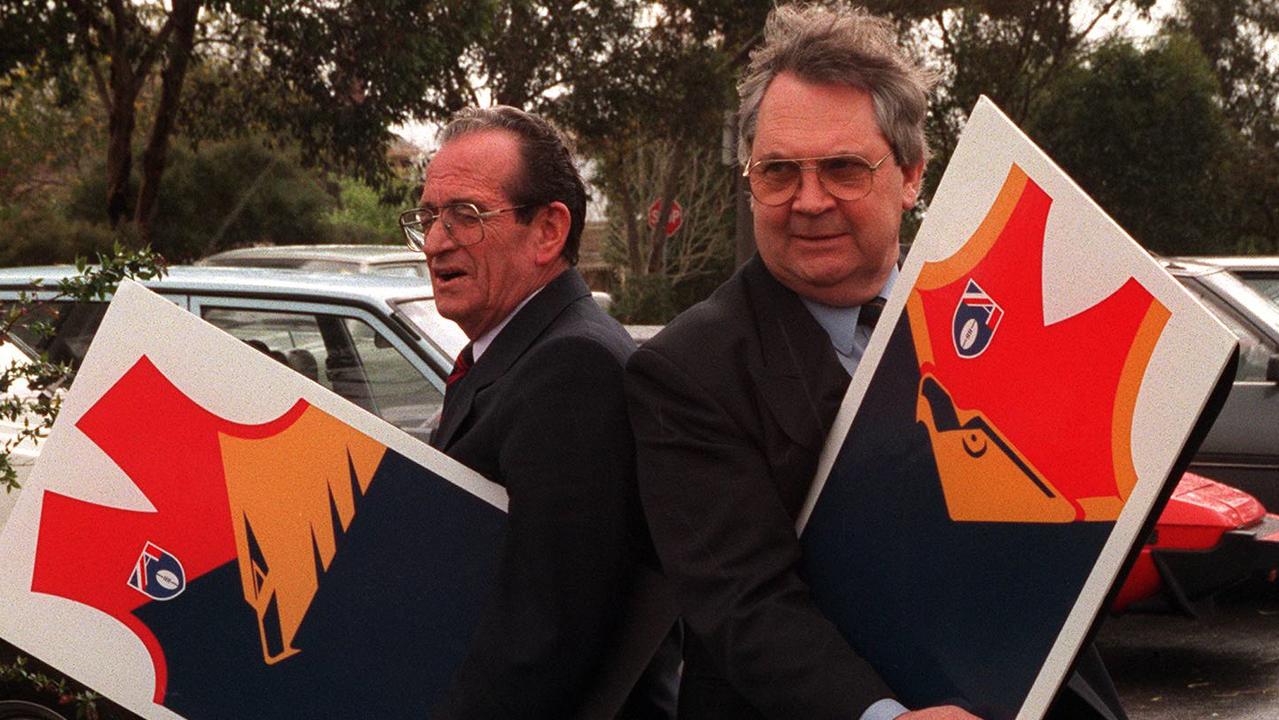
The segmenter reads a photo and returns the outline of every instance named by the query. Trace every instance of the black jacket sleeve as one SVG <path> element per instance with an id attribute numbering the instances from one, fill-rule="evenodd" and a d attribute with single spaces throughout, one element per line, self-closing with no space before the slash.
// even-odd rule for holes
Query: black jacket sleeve
<path id="1" fill-rule="evenodd" d="M 819 612 L 798 572 L 800 549 L 793 519 L 780 498 L 766 453 L 738 418 L 751 413 L 729 413 L 727 404 L 749 402 L 749 393 L 727 381 L 711 392 L 678 364 L 647 345 L 636 352 L 628 363 L 627 397 L 635 433 L 640 494 L 663 568 L 674 583 L 687 624 L 731 686 L 769 718 L 856 719 L 873 702 L 892 695 L 874 670 L 852 650 L 834 626 Z"/>

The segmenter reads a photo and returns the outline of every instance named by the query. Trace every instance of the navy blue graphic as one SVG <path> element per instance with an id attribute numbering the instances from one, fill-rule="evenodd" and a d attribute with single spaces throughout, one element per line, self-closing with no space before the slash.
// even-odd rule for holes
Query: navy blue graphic
<path id="1" fill-rule="evenodd" d="M 1114 524 L 1105 522 L 1056 524 L 952 522 L 948 515 L 926 429 L 914 419 L 920 376 L 905 313 L 895 329 L 862 404 L 802 536 L 805 576 L 821 609 L 834 622 L 855 649 L 873 665 L 906 706 L 916 708 L 953 702 L 988 720 L 1010 720 L 1018 712 Z"/>
<path id="2" fill-rule="evenodd" d="M 273 665 L 264 664 L 255 612 L 245 601 L 236 563 L 229 563 L 192 581 L 181 601 L 145 604 L 134 613 L 154 630 L 166 652 L 170 677 L 165 704 L 185 716 L 202 719 L 423 718 L 439 703 L 465 653 L 493 586 L 506 526 L 505 513 L 388 449 L 368 488 L 294 640 L 300 652 Z M 213 625 L 207 618 L 229 618 Z"/>

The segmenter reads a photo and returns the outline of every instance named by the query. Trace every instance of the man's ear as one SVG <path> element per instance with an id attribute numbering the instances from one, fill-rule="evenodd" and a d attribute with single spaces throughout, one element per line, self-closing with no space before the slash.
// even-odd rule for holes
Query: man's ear
<path id="1" fill-rule="evenodd" d="M 902 196 L 902 211 L 913 209 L 918 199 L 926 163 L 922 161 L 914 165 L 902 168 L 903 181 Z"/>
<path id="2" fill-rule="evenodd" d="M 535 259 L 538 265 L 548 265 L 560 257 L 567 239 L 571 225 L 571 214 L 566 204 L 555 200 L 543 208 L 534 220 Z"/>

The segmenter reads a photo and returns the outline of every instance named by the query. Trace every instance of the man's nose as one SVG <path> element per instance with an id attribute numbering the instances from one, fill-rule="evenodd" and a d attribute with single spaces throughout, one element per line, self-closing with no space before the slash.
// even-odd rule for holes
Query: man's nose
<path id="1" fill-rule="evenodd" d="M 835 204 L 835 198 L 829 193 L 821 182 L 816 167 L 803 167 L 800 173 L 799 184 L 791 205 L 791 211 L 809 214 L 819 214 L 833 208 Z"/>
<path id="2" fill-rule="evenodd" d="M 423 251 L 426 256 L 430 257 L 451 249 L 458 247 L 451 235 L 447 230 L 443 218 L 438 218 L 431 226 L 424 236 Z"/>

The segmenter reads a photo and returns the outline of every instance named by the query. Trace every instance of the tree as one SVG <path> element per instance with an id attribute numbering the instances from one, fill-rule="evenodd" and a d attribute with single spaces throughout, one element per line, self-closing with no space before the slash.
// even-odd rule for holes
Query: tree
<path id="1" fill-rule="evenodd" d="M 683 305 L 675 300 L 683 286 L 703 287 L 708 277 L 716 281 L 733 265 L 729 226 L 724 221 L 732 205 L 730 171 L 719 162 L 718 154 L 702 148 L 685 147 L 675 154 L 669 150 L 674 140 L 657 140 L 635 146 L 614 181 L 615 190 L 608 207 L 608 232 L 605 244 L 605 260 L 623 271 L 625 281 L 615 314 L 628 323 L 666 323 Z M 682 224 L 669 239 L 660 220 L 651 228 L 647 226 L 652 201 L 659 201 L 667 189 L 682 208 Z M 673 188 L 665 187 L 671 176 L 677 180 Z M 655 234 L 661 237 L 661 245 L 653 244 Z M 672 173 L 671 162 L 679 164 Z"/>
<path id="2" fill-rule="evenodd" d="M 1221 85 L 1223 114 L 1241 138 L 1230 164 L 1231 173 L 1225 184 L 1247 190 L 1231 210 L 1229 224 L 1222 228 L 1229 238 L 1236 239 L 1237 250 L 1252 252 L 1279 252 L 1279 6 L 1268 0 L 1181 0 L 1179 10 L 1168 22 L 1169 31 L 1185 33 L 1193 38 L 1210 63 Z"/>
<path id="3" fill-rule="evenodd" d="M 1235 137 L 1221 111 L 1216 77 L 1195 43 L 1183 35 L 1162 36 L 1144 52 L 1127 40 L 1112 39 L 1088 55 L 1084 63 L 1059 77 L 1026 125 L 1029 133 L 1090 195 L 1145 247 L 1167 254 L 1207 252 L 1222 248 L 1222 229 L 1229 226 L 1228 211 L 1232 189 L 1221 182 Z"/>
<path id="4" fill-rule="evenodd" d="M 1024 124 L 1051 95 L 1053 81 L 1077 68 L 1087 54 L 1102 21 L 1124 9 L 1144 11 L 1153 4 L 1152 0 L 1047 0 L 1030 4 L 1004 0 L 968 0 L 961 2 L 933 2 L 933 14 L 914 23 L 909 15 L 901 15 L 905 34 L 918 53 L 937 71 L 940 81 L 934 97 L 927 127 L 934 157 L 928 168 L 923 199 L 929 198 L 957 142 L 959 134 L 979 96 L 988 95 L 1015 123 Z"/>
<path id="5" fill-rule="evenodd" d="M 237 108 L 243 112 L 224 127 L 264 128 L 290 134 L 314 162 L 323 162 L 379 180 L 388 177 L 383 155 L 391 136 L 387 126 L 406 119 L 438 75 L 449 69 L 474 37 L 492 3 L 468 3 L 463 7 L 443 1 L 393 0 L 377 3 L 316 3 L 305 0 L 172 0 L 168 2 L 127 2 L 123 0 L 68 0 L 64 3 L 33 3 L 26 0 L 1 0 L 0 35 L 14 46 L 0 62 L 0 75 L 24 71 L 44 77 L 65 78 L 69 57 L 81 57 L 107 116 L 105 207 L 111 224 L 135 223 L 143 243 L 149 239 L 172 137 L 181 131 L 178 119 L 196 114 L 183 113 L 186 81 L 192 67 L 217 66 L 220 86 L 244 101 Z M 135 164 L 134 138 L 140 124 L 145 127 L 137 194 L 131 198 L 129 183 Z M 232 105 L 224 94 L 206 92 L 196 100 Z M 154 97 L 144 116 L 139 115 L 139 102 L 149 91 Z M 432 28 L 430 33 L 411 33 L 411 41 L 405 41 L 405 30 Z"/>

